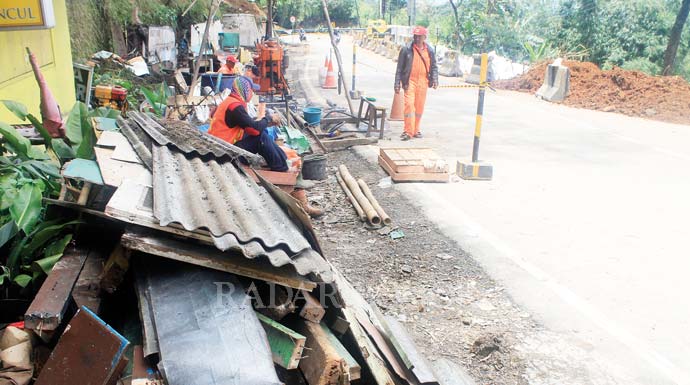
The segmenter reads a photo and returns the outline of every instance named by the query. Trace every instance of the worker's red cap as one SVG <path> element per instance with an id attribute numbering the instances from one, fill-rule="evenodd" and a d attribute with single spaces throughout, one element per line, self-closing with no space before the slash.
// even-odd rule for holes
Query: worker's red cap
<path id="1" fill-rule="evenodd" d="M 237 63 L 238 62 L 237 58 L 233 55 L 228 55 L 226 58 L 226 63 L 229 62 L 233 63 Z"/>
<path id="2" fill-rule="evenodd" d="M 428 34 L 427 30 L 425 27 L 421 26 L 415 26 L 413 30 L 413 35 L 418 35 L 427 36 Z"/>

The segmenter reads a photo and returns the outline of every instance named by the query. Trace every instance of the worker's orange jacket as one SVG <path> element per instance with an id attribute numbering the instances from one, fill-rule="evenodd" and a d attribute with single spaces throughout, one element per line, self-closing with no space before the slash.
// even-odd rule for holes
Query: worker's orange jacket
<path id="1" fill-rule="evenodd" d="M 208 133 L 225 141 L 231 144 L 234 144 L 243 138 L 244 132 L 244 128 L 237 126 L 229 128 L 225 121 L 225 118 L 227 110 L 231 111 L 240 106 L 244 106 L 247 104 L 239 98 L 241 97 L 231 93 L 218 107 L 214 113 Z"/>

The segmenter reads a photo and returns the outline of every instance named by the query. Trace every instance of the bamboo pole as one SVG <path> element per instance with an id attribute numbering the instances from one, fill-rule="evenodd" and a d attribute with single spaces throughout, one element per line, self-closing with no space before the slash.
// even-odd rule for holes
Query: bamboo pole
<path id="1" fill-rule="evenodd" d="M 206 46 L 208 42 L 209 34 L 210 27 L 213 21 L 216 12 L 220 5 L 219 1 L 213 0 L 211 6 L 209 10 L 209 15 L 205 26 L 204 35 L 203 35 L 198 57 L 194 67 L 191 85 L 187 96 L 192 96 L 197 84 L 200 69 L 201 61 L 203 60 L 206 49 Z"/>
<path id="2" fill-rule="evenodd" d="M 347 185 L 341 176 L 339 172 L 335 174 L 338 182 L 352 204 L 354 208 L 357 213 L 360 220 L 365 222 L 366 216 L 363 210 L 360 205 L 352 194 Z"/>
<path id="3" fill-rule="evenodd" d="M 349 172 L 345 165 L 340 165 L 339 168 L 340 173 L 343 179 L 358 202 L 363 210 L 369 222 L 373 225 L 378 225 L 381 223 L 381 219 L 369 201 L 362 192 L 359 186 L 356 181 Z"/>
<path id="4" fill-rule="evenodd" d="M 381 219 L 384 225 L 388 225 L 392 222 L 391 218 L 387 215 L 376 199 L 366 183 L 360 177 L 357 181 L 366 198 L 368 199 L 372 206 L 374 208 Z"/>
<path id="5" fill-rule="evenodd" d="M 339 49 L 337 45 L 333 34 L 333 30 L 329 14 L 326 0 L 322 0 L 323 9 L 326 19 L 332 46 L 334 50 L 337 61 L 339 73 L 339 79 L 342 85 L 342 89 L 346 91 L 344 93 L 348 103 L 350 114 L 354 116 L 354 110 L 353 105 L 348 92 L 347 91 L 348 89 L 344 75 L 342 61 Z"/>

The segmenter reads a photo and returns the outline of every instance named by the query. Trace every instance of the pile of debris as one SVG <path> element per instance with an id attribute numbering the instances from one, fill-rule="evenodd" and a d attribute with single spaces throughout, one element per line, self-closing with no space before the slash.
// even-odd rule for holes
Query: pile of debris
<path id="1" fill-rule="evenodd" d="M 631 116 L 638 116 L 673 123 L 690 124 L 690 83 L 678 76 L 651 76 L 638 71 L 630 71 L 615 67 L 610 70 L 603 71 L 591 62 L 565 61 L 561 64 L 570 69 L 570 94 L 562 103 L 569 106 L 611 112 L 616 112 Z M 543 83 L 546 67 L 551 62 L 543 62 L 533 67 L 525 74 L 516 78 L 492 83 L 497 88 L 532 93 L 536 92 Z"/>
<path id="2" fill-rule="evenodd" d="M 27 384 L 35 377 L 35 384 L 227 384 L 439 384 L 435 376 L 397 319 L 383 316 L 374 305 L 369 304 L 325 258 L 308 216 L 288 193 L 294 183 L 261 168 L 262 158 L 219 140 L 182 121 L 156 120 L 145 114 L 130 112 L 126 118 L 118 118 L 115 125 L 95 125 L 97 161 L 75 159 L 62 169 L 64 180 L 75 182 L 59 199 L 49 199 L 51 208 L 78 213 L 83 222 L 75 240 L 51 272 L 25 314 L 23 321 L 3 329 L 0 343 L 3 367 L 12 369 L 0 373 L 0 384 L 9 372 L 13 384 Z M 135 293 L 113 306 L 106 293 Z M 133 318 L 126 309 L 137 309 Z"/>

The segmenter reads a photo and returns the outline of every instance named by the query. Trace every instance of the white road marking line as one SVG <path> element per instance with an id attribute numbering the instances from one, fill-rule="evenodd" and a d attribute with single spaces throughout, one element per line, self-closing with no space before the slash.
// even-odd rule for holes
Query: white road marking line
<path id="1" fill-rule="evenodd" d="M 462 231 L 487 242 L 507 258 L 534 278 L 547 286 L 552 292 L 579 312 L 605 332 L 612 336 L 619 342 L 624 345 L 670 380 L 678 384 L 690 384 L 690 374 L 682 371 L 666 358 L 654 350 L 645 342 L 631 334 L 618 325 L 593 306 L 565 286 L 559 283 L 547 273 L 521 256 L 494 234 L 487 230 L 463 211 L 439 195 L 432 186 L 424 185 L 414 186 L 419 188 L 425 198 L 435 201 L 438 205 L 452 211 L 452 215 L 458 223 L 463 223 L 465 227 Z"/>

